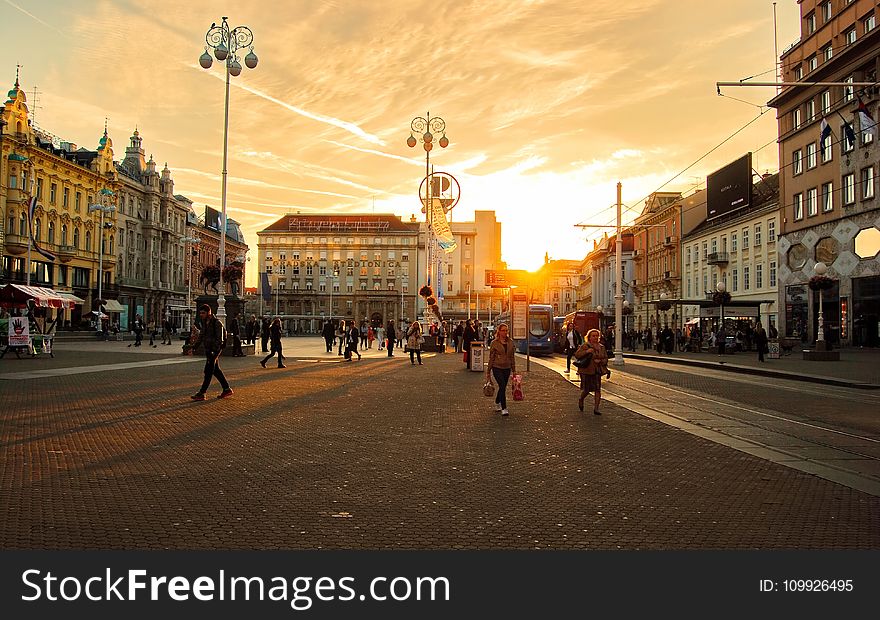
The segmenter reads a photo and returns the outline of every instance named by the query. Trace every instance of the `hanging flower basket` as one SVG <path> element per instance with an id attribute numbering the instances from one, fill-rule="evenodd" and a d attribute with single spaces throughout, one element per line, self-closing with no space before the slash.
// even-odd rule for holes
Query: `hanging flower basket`
<path id="1" fill-rule="evenodd" d="M 630 316 L 633 312 L 633 311 L 632 307 L 628 306 L 624 306 L 622 310 L 622 314 L 625 316 Z"/>
<path id="2" fill-rule="evenodd" d="M 825 275 L 816 275 L 811 277 L 808 284 L 810 289 L 814 291 L 818 291 L 827 290 L 833 287 L 835 281 Z"/>
<path id="3" fill-rule="evenodd" d="M 233 264 L 231 264 L 226 266 L 223 270 L 223 281 L 230 282 L 240 280 L 242 277 L 242 270 L 240 266 Z"/>
<path id="4" fill-rule="evenodd" d="M 432 296 L 431 296 L 426 299 L 426 303 L 427 305 L 432 307 L 436 305 L 437 303 L 436 299 Z"/>
<path id="5" fill-rule="evenodd" d="M 671 309 L 672 305 L 670 301 L 666 300 L 662 300 L 658 302 L 657 306 L 659 310 L 665 312 Z"/>
<path id="6" fill-rule="evenodd" d="M 730 303 L 732 299 L 730 293 L 726 291 L 722 292 L 716 291 L 713 295 L 713 303 L 716 305 L 726 305 Z"/>
<path id="7" fill-rule="evenodd" d="M 433 295 L 433 291 L 431 287 L 427 285 L 426 285 L 420 288 L 419 295 L 424 298 L 430 297 Z"/>

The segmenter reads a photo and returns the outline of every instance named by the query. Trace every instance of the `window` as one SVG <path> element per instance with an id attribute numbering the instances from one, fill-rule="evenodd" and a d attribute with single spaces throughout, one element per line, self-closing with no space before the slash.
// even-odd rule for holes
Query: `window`
<path id="1" fill-rule="evenodd" d="M 848 46 L 853 44 L 856 40 L 856 29 L 853 27 L 846 31 L 844 34 L 845 45 Z"/>
<path id="2" fill-rule="evenodd" d="M 277 272 L 281 275 L 286 275 L 286 265 L 285 263 L 281 263 Z"/>
<path id="3" fill-rule="evenodd" d="M 761 246 L 762 236 L 762 228 L 761 224 L 754 224 L 754 246 Z"/>
<path id="4" fill-rule="evenodd" d="M 750 290 L 750 268 L 747 266 L 743 266 L 743 290 Z"/>
<path id="5" fill-rule="evenodd" d="M 796 176 L 803 172 L 802 151 L 800 149 L 793 151 L 792 164 L 792 174 Z"/>
<path id="6" fill-rule="evenodd" d="M 72 285 L 78 287 L 88 287 L 90 284 L 90 270 L 85 268 L 73 267 L 73 281 Z"/>
<path id="7" fill-rule="evenodd" d="M 831 60 L 833 56 L 833 48 L 831 44 L 829 44 L 823 49 L 823 53 L 824 61 L 827 62 Z"/>
<path id="8" fill-rule="evenodd" d="M 854 98 L 854 88 L 851 84 L 855 81 L 852 75 L 842 80 L 849 85 L 844 86 L 843 91 L 843 98 L 844 102 L 851 102 Z"/>
<path id="9" fill-rule="evenodd" d="M 63 191 L 62 205 L 65 209 L 69 207 L 69 188 L 64 188 Z"/>
<path id="10" fill-rule="evenodd" d="M 776 242 L 775 224 L 775 220 L 770 220 L 767 222 L 768 226 L 768 243 Z"/>
<path id="11" fill-rule="evenodd" d="M 711 240 L 711 251 L 713 254 L 717 252 L 717 238 L 713 237 Z"/>
<path id="12" fill-rule="evenodd" d="M 55 222 L 50 220 L 48 226 L 48 238 L 47 240 L 50 245 L 55 243 Z M 120 230 L 120 236 L 124 231 Z"/>
<path id="13" fill-rule="evenodd" d="M 732 273 L 732 288 L 735 293 L 738 289 L 738 270 L 733 268 Z"/>
<path id="14" fill-rule="evenodd" d="M 306 275 L 308 276 L 312 276 L 313 274 L 313 266 L 310 264 L 309 263 L 306 267 Z"/>
<path id="15" fill-rule="evenodd" d="M 55 183 L 51 183 L 50 188 L 50 203 L 52 204 L 56 204 L 57 184 Z"/>
<path id="16" fill-rule="evenodd" d="M 78 228 L 74 228 L 73 233 L 73 244 L 74 248 L 79 249 L 80 245 L 79 230 Z"/>
<path id="17" fill-rule="evenodd" d="M 832 16 L 832 4 L 830 0 L 822 4 L 822 13 L 823 23 L 826 23 L 830 21 Z"/>
<path id="18" fill-rule="evenodd" d="M 63 246 L 67 246 L 68 244 L 68 229 L 66 224 L 62 224 L 61 231 L 61 245 Z"/>
<path id="19" fill-rule="evenodd" d="M 279 253 L 279 260 L 282 261 L 286 261 L 286 252 L 283 251 Z"/>
<path id="20" fill-rule="evenodd" d="M 747 228 L 743 228 L 742 231 L 742 245 L 745 251 L 749 248 L 749 229 Z"/>
<path id="21" fill-rule="evenodd" d="M 807 169 L 811 169 L 817 167 L 817 158 L 816 143 L 808 143 L 806 149 Z"/>
<path id="22" fill-rule="evenodd" d="M 465 245 L 471 245 L 471 238 L 469 237 L 465 237 Z"/>
<path id="23" fill-rule="evenodd" d="M 273 257 L 273 253 L 271 251 L 267 251 L 265 254 L 265 261 L 272 261 Z"/>
<path id="24" fill-rule="evenodd" d="M 702 259 L 705 261 L 707 259 L 708 251 L 708 246 L 706 241 L 702 241 Z"/>
<path id="25" fill-rule="evenodd" d="M 75 197 L 74 209 L 78 212 L 81 210 L 81 201 L 82 193 L 80 192 L 76 192 Z"/>
<path id="26" fill-rule="evenodd" d="M 85 236 L 85 244 L 84 249 L 89 252 L 93 251 L 92 250 L 92 242 L 91 233 L 90 231 L 86 231 Z"/>
<path id="27" fill-rule="evenodd" d="M 322 276 L 326 276 L 327 274 L 327 267 L 324 265 L 320 265 L 319 268 L 319 275 Z"/>
<path id="28" fill-rule="evenodd" d="M 802 79 L 803 75 L 803 69 L 801 65 L 799 65 L 795 67 L 794 71 L 794 75 L 795 81 L 798 81 Z"/>
<path id="29" fill-rule="evenodd" d="M 855 174 L 845 174 L 842 179 L 843 190 L 842 193 L 843 205 L 849 205 L 855 202 Z"/>
<path id="30" fill-rule="evenodd" d="M 863 33 L 866 34 L 874 29 L 876 25 L 875 17 L 874 13 L 872 13 L 862 20 L 863 28 Z"/>
<path id="31" fill-rule="evenodd" d="M 292 253 L 292 258 L 295 262 L 296 261 L 300 260 L 300 253 L 298 250 L 294 250 Z"/>
<path id="32" fill-rule="evenodd" d="M 822 212 L 825 213 L 834 209 L 834 184 L 830 182 L 822 184 Z"/>
<path id="33" fill-rule="evenodd" d="M 731 240 L 731 250 L 732 252 L 736 252 L 738 248 L 737 243 L 737 234 L 736 232 L 732 232 L 730 236 Z"/>
<path id="34" fill-rule="evenodd" d="M 807 121 L 809 122 L 814 120 L 816 115 L 815 105 L 815 101 L 811 98 L 806 105 L 806 111 Z"/>
<path id="35" fill-rule="evenodd" d="M 799 220 L 803 219 L 803 195 L 799 193 L 794 195 L 793 200 L 793 216 L 794 220 Z"/>
<path id="36" fill-rule="evenodd" d="M 271 265 L 267 265 L 265 268 L 265 273 L 270 274 L 274 273 L 273 272 L 273 266 Z"/>
<path id="37" fill-rule="evenodd" d="M 820 94 L 820 106 L 821 114 L 824 115 L 828 114 L 831 110 L 831 96 L 830 91 L 826 90 Z"/>
<path id="38" fill-rule="evenodd" d="M 691 248 L 687 246 L 686 251 L 685 260 L 685 264 L 689 265 L 691 262 Z"/>
<path id="39" fill-rule="evenodd" d="M 763 264 L 757 264 L 755 268 L 755 288 L 759 289 L 763 287 Z"/>
<path id="40" fill-rule="evenodd" d="M 771 261 L 769 264 L 769 285 L 772 289 L 777 286 L 777 267 L 775 261 Z"/>
<path id="41" fill-rule="evenodd" d="M 800 129 L 801 123 L 801 111 L 799 108 L 792 111 L 792 130 L 796 130 Z"/>
<path id="42" fill-rule="evenodd" d="M 832 160 L 833 156 L 833 142 L 830 137 L 822 141 L 821 146 L 822 158 L 822 162 L 826 163 Z"/>
<path id="43" fill-rule="evenodd" d="M 812 72 L 817 68 L 818 64 L 818 57 L 814 54 L 809 57 L 807 61 L 808 67 L 808 72 Z"/>
<path id="44" fill-rule="evenodd" d="M 807 34 L 811 34 L 815 32 L 816 28 L 816 18 L 815 13 L 811 12 L 810 14 L 806 16 L 805 20 L 806 24 L 806 28 Z"/>
<path id="45" fill-rule="evenodd" d="M 817 188 L 812 188 L 807 190 L 806 195 L 806 209 L 808 217 L 814 216 L 818 214 Z"/>
<path id="46" fill-rule="evenodd" d="M 26 216 L 24 211 L 20 212 L 19 225 L 19 234 L 22 238 L 27 236 L 27 221 Z"/>
<path id="47" fill-rule="evenodd" d="M 873 166 L 870 166 L 861 170 L 862 197 L 863 200 L 872 199 L 874 196 L 874 171 Z"/>

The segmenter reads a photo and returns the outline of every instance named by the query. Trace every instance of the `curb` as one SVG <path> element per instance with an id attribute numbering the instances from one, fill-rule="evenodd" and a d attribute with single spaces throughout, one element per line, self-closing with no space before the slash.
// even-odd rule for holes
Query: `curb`
<path id="1" fill-rule="evenodd" d="M 732 372 L 815 383 L 867 390 L 880 390 L 880 385 L 866 382 L 853 381 L 826 376 L 805 374 L 787 371 L 765 369 L 726 363 L 727 362 L 713 362 L 681 358 L 636 354 L 623 352 L 624 358 L 639 359 L 649 361 L 698 367 L 724 370 Z"/>

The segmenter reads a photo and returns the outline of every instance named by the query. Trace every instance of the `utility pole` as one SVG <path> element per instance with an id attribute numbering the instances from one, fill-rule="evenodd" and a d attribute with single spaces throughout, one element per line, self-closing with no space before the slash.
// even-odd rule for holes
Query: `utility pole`
<path id="1" fill-rule="evenodd" d="M 614 280 L 616 285 L 615 296 L 615 348 L 620 354 L 615 356 L 612 360 L 612 364 L 621 367 L 624 363 L 622 342 L 623 338 L 622 324 L 623 318 L 623 302 L 624 298 L 623 289 L 622 260 L 622 183 L 618 181 L 617 186 L 617 196 L 616 213 L 617 217 L 616 236 L 616 253 L 615 258 L 616 268 L 616 272 Z"/>

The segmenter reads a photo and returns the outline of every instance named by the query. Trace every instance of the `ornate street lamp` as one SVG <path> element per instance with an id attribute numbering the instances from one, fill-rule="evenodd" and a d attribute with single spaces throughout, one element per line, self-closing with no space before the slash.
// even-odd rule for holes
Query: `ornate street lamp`
<path id="1" fill-rule="evenodd" d="M 225 321 L 226 316 L 225 305 L 225 283 L 222 273 L 225 266 L 225 241 L 227 230 L 227 215 L 226 211 L 227 189 L 228 126 L 229 110 L 230 76 L 237 76 L 243 71 L 238 56 L 239 50 L 248 46 L 249 52 L 244 58 L 244 64 L 252 70 L 257 66 L 258 59 L 253 50 L 253 34 L 248 26 L 240 26 L 230 29 L 226 17 L 222 17 L 222 24 L 213 23 L 207 32 L 205 52 L 198 58 L 202 68 L 209 69 L 213 62 L 208 48 L 214 49 L 214 55 L 219 61 L 224 62 L 226 71 L 222 179 L 222 209 L 220 237 L 220 252 L 221 274 L 219 285 L 217 317 Z"/>
<path id="2" fill-rule="evenodd" d="M 101 331 L 101 324 L 100 315 L 104 301 L 102 295 L 103 271 L 104 237 L 104 214 L 116 211 L 116 207 L 111 203 L 115 199 L 115 195 L 113 191 L 103 187 L 99 192 L 101 197 L 101 204 L 88 205 L 88 212 L 100 211 L 99 240 L 98 247 L 99 258 L 98 281 L 98 300 L 97 309 L 99 313 L 97 324 L 98 324 L 98 331 Z M 108 223 L 108 227 L 112 229 L 112 224 Z"/>
<path id="3" fill-rule="evenodd" d="M 445 133 L 446 125 L 445 121 L 439 117 L 431 117 L 429 111 L 426 117 L 416 117 L 411 122 L 411 133 L 406 142 L 410 148 L 415 148 L 420 141 L 426 154 L 425 195 L 425 205 L 423 209 L 426 215 L 426 252 L 427 266 L 426 270 L 427 286 L 431 286 L 432 281 L 433 245 L 431 219 L 431 210 L 433 204 L 430 162 L 430 153 L 433 149 L 436 135 L 442 134 L 437 142 L 441 148 L 447 148 L 449 141 Z"/>
<path id="4" fill-rule="evenodd" d="M 192 278 L 194 258 L 197 252 L 193 247 L 201 241 L 200 237 L 194 236 L 185 236 L 179 240 L 185 244 L 189 254 L 187 263 L 189 268 L 186 280 L 187 286 L 187 298 L 188 328 L 191 332 L 194 313 L 192 306 Z"/>
<path id="5" fill-rule="evenodd" d="M 833 282 L 825 275 L 827 272 L 827 265 L 823 262 L 817 262 L 814 267 L 815 276 L 809 281 L 809 287 L 813 290 L 818 291 L 819 297 L 818 325 L 817 344 L 817 349 L 823 349 L 825 344 L 824 331 L 824 323 L 823 304 L 824 290 L 833 286 Z"/>

